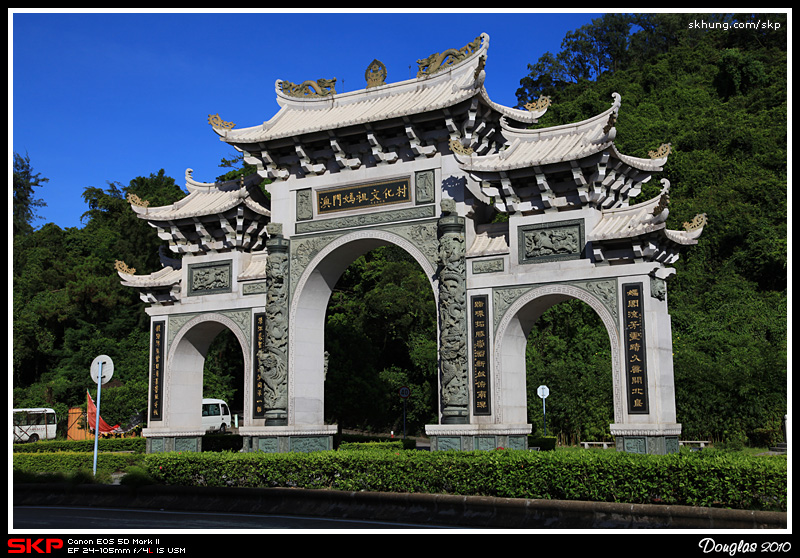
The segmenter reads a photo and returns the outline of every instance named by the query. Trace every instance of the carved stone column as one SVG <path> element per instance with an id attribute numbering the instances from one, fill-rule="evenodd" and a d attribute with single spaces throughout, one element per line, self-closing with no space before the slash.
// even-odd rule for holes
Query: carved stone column
<path id="1" fill-rule="evenodd" d="M 289 241 L 282 236 L 282 230 L 280 224 L 270 224 L 268 228 L 270 235 L 267 245 L 268 256 L 267 263 L 266 328 L 264 345 L 258 354 L 258 372 L 264 382 L 264 400 L 266 411 L 265 426 L 287 426 L 288 390 L 288 328 L 289 322 L 288 295 L 289 261 L 288 255 Z"/>
<path id="2" fill-rule="evenodd" d="M 440 333 L 440 369 L 442 412 L 442 424 L 465 424 L 469 423 L 467 352 L 466 342 L 468 333 L 467 326 L 465 236 L 465 219 L 455 214 L 455 203 L 451 200 L 442 200 L 442 215 L 438 222 L 439 250 L 439 311 Z"/>

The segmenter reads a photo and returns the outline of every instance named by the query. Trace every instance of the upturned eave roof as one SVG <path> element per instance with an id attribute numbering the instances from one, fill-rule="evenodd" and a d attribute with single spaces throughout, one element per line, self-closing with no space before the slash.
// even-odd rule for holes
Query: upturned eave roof
<path id="1" fill-rule="evenodd" d="M 694 245 L 702 233 L 706 218 L 698 219 L 694 227 L 686 222 L 687 230 L 682 231 L 666 229 L 666 221 L 669 214 L 668 204 L 669 182 L 664 178 L 661 194 L 645 202 L 631 206 L 602 210 L 600 219 L 595 225 L 586 240 L 598 242 L 633 238 L 647 235 L 653 233 L 662 233 L 669 241 L 682 245 Z"/>
<path id="2" fill-rule="evenodd" d="M 257 214 L 269 217 L 270 212 L 265 205 L 266 201 L 261 196 L 253 177 L 249 177 L 244 181 L 232 181 L 224 183 L 204 183 L 196 181 L 192 178 L 192 169 L 186 169 L 186 187 L 189 195 L 169 205 L 151 207 L 145 203 L 129 198 L 133 211 L 141 218 L 151 222 L 163 221 L 168 222 L 197 218 L 208 215 L 217 215 L 231 210 L 238 206 L 243 205 Z"/>
<path id="3" fill-rule="evenodd" d="M 281 108 L 271 119 L 260 125 L 238 129 L 218 126 L 213 127 L 222 140 L 233 145 L 244 145 L 262 143 L 301 136 L 305 134 L 330 131 L 360 125 L 367 125 L 383 121 L 408 117 L 418 114 L 449 108 L 473 97 L 480 96 L 486 104 L 506 118 L 525 124 L 535 123 L 547 111 L 546 107 L 531 111 L 505 107 L 492 101 L 483 86 L 485 75 L 484 66 L 489 44 L 489 35 L 481 34 L 481 47 L 466 59 L 444 70 L 412 79 L 349 92 L 313 97 L 294 97 L 283 92 L 281 88 L 282 79 L 275 83 L 277 100 Z"/>
<path id="4" fill-rule="evenodd" d="M 616 133 L 615 123 L 619 113 L 621 98 L 618 93 L 614 93 L 612 106 L 605 111 L 580 122 L 538 129 L 523 129 L 511 126 L 507 118 L 501 118 L 502 133 L 506 139 L 506 147 L 498 151 L 484 155 L 464 153 L 454 153 L 461 168 L 472 173 L 499 173 L 578 160 L 599 153 L 608 151 L 627 165 L 645 172 L 656 172 L 662 170 L 668 155 L 647 159 L 621 154 L 614 144 Z"/>

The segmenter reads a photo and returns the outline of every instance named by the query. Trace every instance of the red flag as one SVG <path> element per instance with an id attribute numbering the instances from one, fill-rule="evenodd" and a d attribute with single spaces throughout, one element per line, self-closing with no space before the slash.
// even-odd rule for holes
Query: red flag
<path id="1" fill-rule="evenodd" d="M 96 424 L 96 407 L 92 399 L 88 390 L 87 391 L 87 422 L 90 430 L 94 431 Z M 121 432 L 120 428 L 118 424 L 113 427 L 109 426 L 100 416 L 98 428 L 100 433 Z"/>

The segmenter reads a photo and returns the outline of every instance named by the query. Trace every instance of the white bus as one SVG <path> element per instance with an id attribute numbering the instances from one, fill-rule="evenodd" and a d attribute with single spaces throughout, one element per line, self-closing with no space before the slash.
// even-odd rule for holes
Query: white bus
<path id="1" fill-rule="evenodd" d="M 35 442 L 41 439 L 54 439 L 56 435 L 57 420 L 55 410 L 48 408 L 26 408 L 24 409 L 13 409 L 13 423 L 12 442 Z"/>

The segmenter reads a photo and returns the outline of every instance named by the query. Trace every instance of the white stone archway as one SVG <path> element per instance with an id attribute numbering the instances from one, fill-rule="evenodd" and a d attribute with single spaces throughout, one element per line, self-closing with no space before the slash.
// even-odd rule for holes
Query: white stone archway
<path id="1" fill-rule="evenodd" d="M 425 426 L 433 449 L 525 448 L 529 431 L 524 404 L 524 347 L 527 331 L 546 306 L 570 297 L 583 300 L 598 312 L 609 334 L 614 362 L 614 422 L 610 430 L 624 451 L 664 453 L 678 450 L 666 280 L 682 248 L 696 244 L 707 221 L 703 214 L 683 223 L 683 230 L 668 229 L 669 182 L 651 200 L 635 203 L 644 183 L 665 167 L 671 150 L 667 143 L 642 158 L 620 153 L 615 142 L 622 97 L 614 92 L 610 108 L 582 121 L 562 126 L 535 127 L 552 102 L 547 96 L 518 109 L 492 102 L 484 86 L 490 37 L 483 33 L 462 47 L 419 59 L 417 77 L 399 82 L 385 83 L 386 74 L 369 75 L 365 89 L 337 93 L 334 79 L 274 83 L 280 110 L 268 121 L 241 128 L 215 114 L 207 120 L 223 141 L 240 152 L 256 173 L 230 182 L 200 183 L 186 170 L 186 198 L 159 208 L 130 195 L 132 210 L 151 225 L 179 258 L 162 258 L 163 269 L 143 275 L 117 261 L 122 284 L 138 289 L 152 321 L 148 435 L 175 443 L 195 431 L 191 408 L 177 394 L 196 400 L 195 374 L 216 328 L 231 327 L 245 351 L 245 422 L 240 429 L 247 451 L 307 451 L 331 448 L 336 426 L 324 424 L 324 319 L 330 294 L 339 276 L 358 255 L 385 244 L 399 245 L 412 255 L 429 277 L 438 309 L 440 424 Z M 238 330 L 224 321 L 234 315 Z"/>

